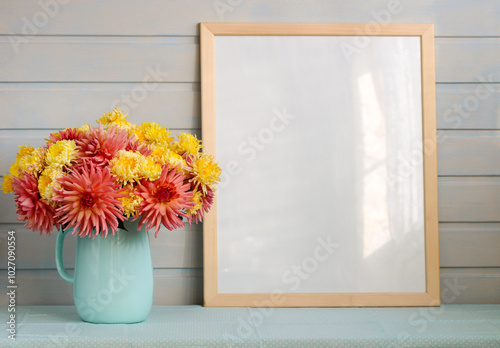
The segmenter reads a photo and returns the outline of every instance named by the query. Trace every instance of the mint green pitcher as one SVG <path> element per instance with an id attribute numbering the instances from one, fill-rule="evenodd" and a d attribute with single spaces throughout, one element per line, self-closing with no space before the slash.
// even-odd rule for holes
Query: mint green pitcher
<path id="1" fill-rule="evenodd" d="M 135 323 L 144 321 L 147 317 L 152 306 L 154 281 L 149 235 L 144 229 L 138 231 L 138 221 L 124 221 L 124 229 L 120 229 L 113 235 L 109 234 L 105 239 L 99 235 L 93 239 L 86 237 L 77 237 L 75 265 L 74 275 L 69 274 L 65 269 L 63 263 L 63 246 L 65 237 L 71 230 L 59 232 L 56 243 L 56 263 L 59 274 L 66 281 L 73 284 L 73 292 L 75 305 L 80 316 L 85 321 L 95 323 Z"/>

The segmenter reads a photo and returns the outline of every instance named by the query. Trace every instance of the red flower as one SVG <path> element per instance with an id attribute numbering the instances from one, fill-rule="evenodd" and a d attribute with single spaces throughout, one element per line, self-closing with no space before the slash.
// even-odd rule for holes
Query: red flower
<path id="1" fill-rule="evenodd" d="M 148 144 L 144 143 L 133 137 L 132 137 L 127 145 L 125 149 L 127 151 L 138 152 L 145 156 L 149 156 L 153 151 L 149 146 Z"/>
<path id="2" fill-rule="evenodd" d="M 50 235 L 54 227 L 59 228 L 59 223 L 55 216 L 55 212 L 54 208 L 42 201 L 38 189 L 38 183 L 36 179 L 33 175 L 26 173 L 25 172 L 23 178 L 13 177 L 13 189 L 16 196 L 15 198 L 17 210 L 18 218 L 19 221 L 26 221 L 25 227 L 26 227 L 34 231 L 40 231 L 40 234 L 45 233 L 46 235 Z"/>
<path id="3" fill-rule="evenodd" d="M 80 236 L 95 236 L 102 232 L 106 238 L 109 230 L 114 234 L 118 229 L 118 220 L 124 220 L 122 204 L 119 198 L 126 196 L 121 193 L 123 189 L 117 184 L 107 168 L 91 167 L 86 165 L 74 170 L 70 174 L 57 179 L 61 186 L 61 190 L 56 190 L 56 196 L 52 199 L 60 204 L 56 210 L 56 215 L 62 224 L 66 224 L 68 228 L 74 228 L 73 234 Z"/>
<path id="4" fill-rule="evenodd" d="M 115 126 L 104 129 L 102 124 L 97 128 L 91 128 L 90 132 L 85 134 L 81 139 L 76 141 L 76 143 L 80 149 L 81 155 L 79 165 L 83 165 L 85 162 L 90 163 L 94 166 L 102 167 L 107 166 L 109 162 L 119 150 L 125 149 L 129 142 L 128 131 L 119 129 Z"/>
<path id="5" fill-rule="evenodd" d="M 169 164 L 163 168 L 160 178 L 154 181 L 142 180 L 138 185 L 134 193 L 142 196 L 144 200 L 138 208 L 138 214 L 137 218 L 141 217 L 139 228 L 146 224 L 146 231 L 155 226 L 155 237 L 156 237 L 162 224 L 169 230 L 185 226 L 179 216 L 188 217 L 182 210 L 194 207 L 194 202 L 191 201 L 193 194 L 190 190 L 191 185 L 188 183 L 184 183 L 185 176 L 175 168 L 170 169 Z"/>
<path id="6" fill-rule="evenodd" d="M 48 142 L 45 146 L 47 148 L 54 144 L 58 141 L 63 140 L 74 140 L 76 141 L 81 139 L 84 135 L 84 133 L 80 131 L 76 128 L 68 128 L 66 129 L 58 132 L 52 133 L 50 134 L 49 139 L 44 139 L 49 141 Z"/>

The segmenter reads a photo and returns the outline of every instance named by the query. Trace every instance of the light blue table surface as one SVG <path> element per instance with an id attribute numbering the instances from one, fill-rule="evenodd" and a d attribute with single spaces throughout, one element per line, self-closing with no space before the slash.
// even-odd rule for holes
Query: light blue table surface
<path id="1" fill-rule="evenodd" d="M 278 308 L 274 309 L 238 308 L 206 308 L 199 306 L 154 306 L 147 320 L 143 323 L 113 325 L 84 323 L 80 320 L 74 306 L 29 306 L 16 308 L 16 341 L 10 340 L 6 329 L 2 330 L 0 347 L 181 347 L 454 347 L 500 347 L 500 305 L 450 305 L 434 308 Z M 5 328 L 9 316 L 4 306 L 0 313 L 0 318 Z"/>

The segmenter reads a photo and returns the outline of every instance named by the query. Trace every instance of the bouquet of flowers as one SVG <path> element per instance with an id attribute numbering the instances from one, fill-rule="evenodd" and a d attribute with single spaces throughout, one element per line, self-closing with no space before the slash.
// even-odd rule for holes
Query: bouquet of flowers
<path id="1" fill-rule="evenodd" d="M 147 230 L 155 227 L 155 238 L 162 224 L 169 230 L 184 226 L 182 218 L 186 218 L 189 224 L 202 221 L 203 216 L 211 207 L 221 170 L 213 157 L 201 152 L 202 145 L 195 135 L 180 133 L 175 141 L 167 129 L 154 122 L 147 122 L 137 126 L 126 120 L 126 116 L 118 108 L 96 120 L 99 126 L 85 125 L 78 128 L 70 128 L 50 134 L 46 144 L 38 148 L 21 145 L 15 161 L 10 167 L 10 174 L 4 176 L 3 192 L 14 192 L 19 221 L 26 221 L 25 227 L 47 235 L 55 228 L 73 229 L 73 235 L 94 237 L 100 234 L 105 238 L 110 231 L 113 235 L 126 219 L 139 219 L 139 230 L 144 224 Z"/>

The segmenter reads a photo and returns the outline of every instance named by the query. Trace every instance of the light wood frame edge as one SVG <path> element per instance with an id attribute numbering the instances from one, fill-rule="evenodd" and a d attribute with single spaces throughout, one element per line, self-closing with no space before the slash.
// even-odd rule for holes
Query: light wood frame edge
<path id="1" fill-rule="evenodd" d="M 421 35 L 421 55 L 422 66 L 421 70 L 422 78 L 422 113 L 423 117 L 422 122 L 424 153 L 423 159 L 424 173 L 424 197 L 425 219 L 426 271 L 426 276 L 427 292 L 435 305 L 440 305 L 440 273 L 439 254 L 438 199 L 437 162 L 436 108 L 435 68 L 434 35 L 434 25 L 429 25 L 427 29 Z"/>
<path id="2" fill-rule="evenodd" d="M 202 122 L 202 137 L 204 145 L 203 151 L 215 156 L 216 152 L 216 134 L 215 103 L 215 87 L 214 56 L 214 34 L 205 26 L 201 23 L 200 28 L 201 96 Z M 205 215 L 203 223 L 203 253 L 204 275 L 204 302 L 205 306 L 209 306 L 212 299 L 218 294 L 217 283 L 218 276 L 217 267 L 217 204 L 215 195 L 211 211 Z"/>
<path id="3" fill-rule="evenodd" d="M 326 307 L 375 306 L 440 306 L 439 248 L 438 223 L 436 117 L 434 48 L 434 24 L 381 24 L 377 33 L 372 35 L 367 32 L 367 23 L 200 23 L 201 84 L 202 104 L 202 138 L 205 146 L 204 151 L 216 156 L 214 65 L 214 35 L 306 35 L 351 36 L 355 35 L 372 36 L 416 36 L 421 37 L 423 138 L 424 146 L 424 193 L 426 268 L 426 293 L 358 293 L 346 294 L 340 293 L 288 294 L 219 294 L 217 286 L 217 223 L 216 200 L 212 209 L 204 218 L 203 238 L 204 244 L 204 305 L 210 307 L 229 307 L 234 306 L 257 307 Z"/>

